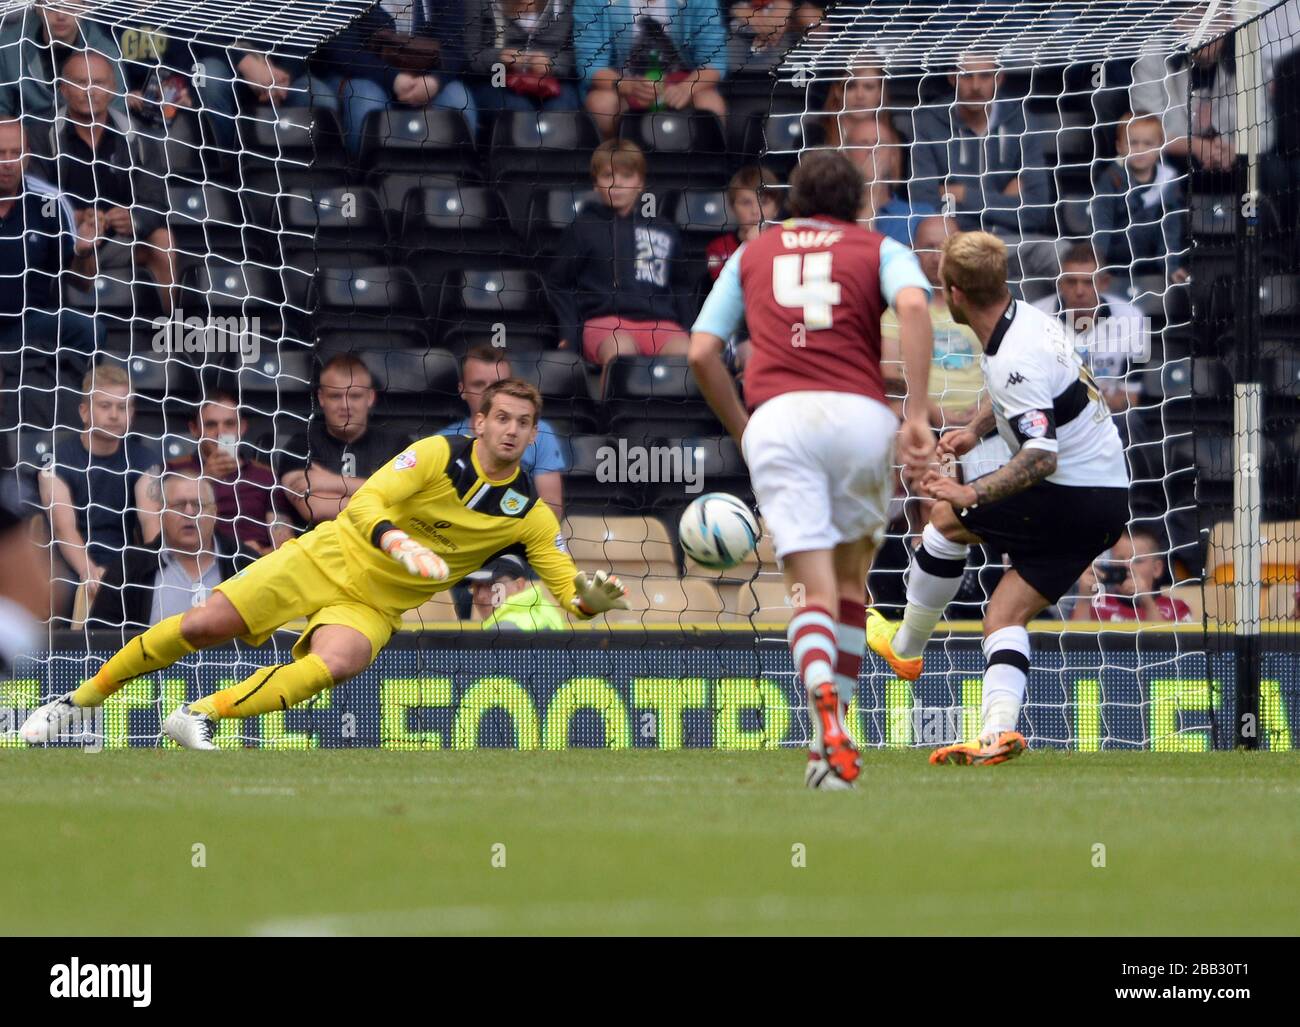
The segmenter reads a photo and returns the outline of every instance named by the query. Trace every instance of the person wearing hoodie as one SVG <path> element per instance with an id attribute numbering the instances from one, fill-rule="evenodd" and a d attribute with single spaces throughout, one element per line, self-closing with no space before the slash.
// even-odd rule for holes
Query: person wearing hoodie
<path id="1" fill-rule="evenodd" d="M 646 168 L 643 152 L 629 140 L 607 140 L 593 151 L 590 168 L 598 203 L 586 205 L 562 239 L 547 282 L 547 292 L 561 328 L 560 348 L 578 347 L 588 360 L 604 368 L 618 356 L 686 355 L 690 338 L 684 326 L 692 323 L 695 314 L 677 227 L 665 219 L 647 215 L 643 201 Z"/>
<path id="2" fill-rule="evenodd" d="M 1165 275 L 1171 282 L 1180 283 L 1188 279 L 1184 246 L 1183 202 L 1181 186 L 1173 169 L 1160 157 L 1165 141 L 1160 115 L 1134 115 L 1129 112 L 1121 119 L 1117 132 L 1117 158 L 1101 167 L 1095 181 L 1091 212 L 1096 245 L 1104 265 L 1122 291 L 1127 288 L 1133 276 L 1149 272 Z"/>
<path id="3" fill-rule="evenodd" d="M 1022 275 L 1053 281 L 1060 272 L 1055 243 L 1055 222 L 1047 164 L 1040 134 L 1028 134 L 1023 107 L 1019 100 L 995 98 L 1004 77 L 994 60 L 969 54 L 962 59 L 956 74 L 948 76 L 956 91 L 954 103 L 922 107 L 916 115 L 912 162 L 911 199 L 956 217 L 961 231 L 989 230 L 1003 240 L 1019 262 Z"/>

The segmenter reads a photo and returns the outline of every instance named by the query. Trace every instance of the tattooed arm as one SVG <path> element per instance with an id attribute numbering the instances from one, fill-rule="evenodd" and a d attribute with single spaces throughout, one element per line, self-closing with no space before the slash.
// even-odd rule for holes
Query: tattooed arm
<path id="1" fill-rule="evenodd" d="M 969 484 L 962 484 L 934 470 L 921 482 L 921 491 L 932 498 L 949 502 L 956 509 L 963 509 L 982 503 L 992 503 L 1028 489 L 1054 472 L 1057 464 L 1056 453 L 1038 448 L 1021 448 L 1007 464 Z"/>

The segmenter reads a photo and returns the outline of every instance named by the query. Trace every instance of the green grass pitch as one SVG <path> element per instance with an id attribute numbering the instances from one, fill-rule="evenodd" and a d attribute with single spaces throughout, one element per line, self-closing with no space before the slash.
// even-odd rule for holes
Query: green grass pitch
<path id="1" fill-rule="evenodd" d="M 98 753 L 34 750 L 0 752 L 3 812 L 1 931 L 5 934 L 567 934 L 571 933 L 1290 934 L 1300 922 L 1300 754 L 1033 753 L 1007 767 L 966 769 L 929 767 L 920 751 L 867 752 L 861 787 L 853 793 L 809 793 L 802 788 L 802 752 L 396 752 L 357 751 L 194 753 L 154 750 Z"/>

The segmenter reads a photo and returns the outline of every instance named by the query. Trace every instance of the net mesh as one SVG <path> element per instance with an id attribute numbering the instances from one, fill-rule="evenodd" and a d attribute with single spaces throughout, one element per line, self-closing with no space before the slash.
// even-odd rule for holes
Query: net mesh
<path id="1" fill-rule="evenodd" d="M 1234 289 L 1247 212 L 1260 227 L 1259 292 L 1265 423 L 1260 501 L 1270 524 L 1293 515 L 1295 192 L 1295 5 L 1106 3 L 802 5 L 684 5 L 691 31 L 610 38 L 604 3 L 559 4 L 560 25 L 452 18 L 441 5 L 132 3 L 10 4 L 0 37 L 0 115 L 22 124 L 9 220 L 3 387 L 11 485 L 37 517 L 55 587 L 54 646 L 13 687 L 19 706 L 74 685 L 130 633 L 344 506 L 350 490 L 410 440 L 464 424 L 474 347 L 487 347 L 544 393 L 546 423 L 536 466 L 579 568 L 609 567 L 628 585 L 631 608 L 529 649 L 481 627 L 516 585 L 455 589 L 408 613 L 391 662 L 301 710 L 223 726 L 222 744 L 562 745 L 803 745 L 809 733 L 783 639 L 793 605 L 767 536 L 739 568 L 709 573 L 684 557 L 675 530 L 681 509 L 703 491 L 753 498 L 742 458 L 703 401 L 682 356 L 621 357 L 602 369 L 571 323 L 603 316 L 589 280 L 557 278 L 578 220 L 595 205 L 590 154 L 608 134 L 637 143 L 646 159 L 640 214 L 664 227 L 637 266 L 656 285 L 654 301 L 624 304 L 621 327 L 656 316 L 688 326 L 743 226 L 777 218 L 787 176 L 805 151 L 831 147 L 847 152 L 873 187 L 862 220 L 916 248 L 925 266 L 952 227 L 993 229 L 1011 244 L 1016 293 L 1064 319 L 1107 396 L 1131 459 L 1133 539 L 1101 560 L 1040 626 L 1024 722 L 1035 745 L 1200 747 L 1227 733 L 1223 656 L 1202 631 L 1226 623 L 1235 428 L 1224 398 L 1251 371 L 1221 339 L 1246 327 Z M 983 659 L 966 623 L 936 636 L 922 681 L 910 686 L 870 662 L 850 719 L 868 744 L 931 745 L 973 733 Z M 221 647 L 128 687 L 104 737 L 150 743 L 169 708 L 289 656 L 290 634 L 262 648 Z M 976 342 L 938 311 L 930 406 L 937 431 L 963 422 L 982 389 Z M 885 613 L 900 613 L 909 554 L 928 510 L 900 478 L 870 588 Z M 201 510 L 212 519 L 200 548 L 220 556 L 202 578 L 152 550 L 158 532 Z M 1004 569 L 1001 553 L 976 551 L 949 618 L 975 622 Z M 1294 616 L 1295 548 L 1263 557 L 1270 616 Z M 726 65 L 726 77 L 677 111 L 673 70 Z M 1246 94 L 1238 67 L 1188 58 L 1205 44 L 1261 65 L 1270 89 Z M 1260 175 L 1254 208 L 1243 208 L 1234 162 L 1246 127 Z M 650 84 L 648 104 L 598 80 L 603 63 Z M 93 396 L 82 381 L 91 364 L 126 370 L 129 412 L 105 371 Z M 172 591 L 106 588 L 140 573 L 174 576 Z M 966 460 L 968 478 L 1006 459 L 993 439 Z M 886 374 L 900 396 L 896 325 L 885 322 Z M 510 64 L 519 38 L 550 55 L 547 67 Z M 205 474 L 194 500 L 159 467 Z M 1249 51 L 1224 29 L 1259 14 Z M 744 375 L 744 336 L 729 345 L 731 367 Z M 1287 705 L 1264 686 L 1276 731 Z M 674 632 L 675 649 L 653 649 L 659 630 Z"/>

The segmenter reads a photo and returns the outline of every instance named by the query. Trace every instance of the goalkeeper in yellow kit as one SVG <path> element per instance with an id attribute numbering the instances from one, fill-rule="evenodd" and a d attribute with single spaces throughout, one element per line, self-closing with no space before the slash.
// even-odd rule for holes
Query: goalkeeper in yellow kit
<path id="1" fill-rule="evenodd" d="M 473 423 L 477 438 L 434 436 L 417 441 L 369 478 L 336 520 L 324 522 L 220 584 L 204 604 L 162 621 L 128 643 L 77 689 L 36 709 L 20 729 L 25 740 L 36 744 L 56 738 L 77 716 L 78 708 L 99 705 L 131 679 L 166 667 L 192 652 L 237 638 L 258 646 L 285 623 L 305 617 L 308 624 L 292 651 L 294 662 L 259 669 L 241 682 L 175 710 L 163 723 L 163 733 L 188 749 L 215 749 L 212 738 L 219 720 L 286 709 L 362 672 L 388 641 L 403 615 L 507 549 L 520 548 L 562 607 L 583 620 L 628 604 L 620 581 L 600 570 L 590 578 L 578 571 L 568 553 L 555 515 L 538 495 L 519 461 L 536 436 L 541 409 L 541 395 L 522 379 L 504 379 L 487 388 Z"/>

